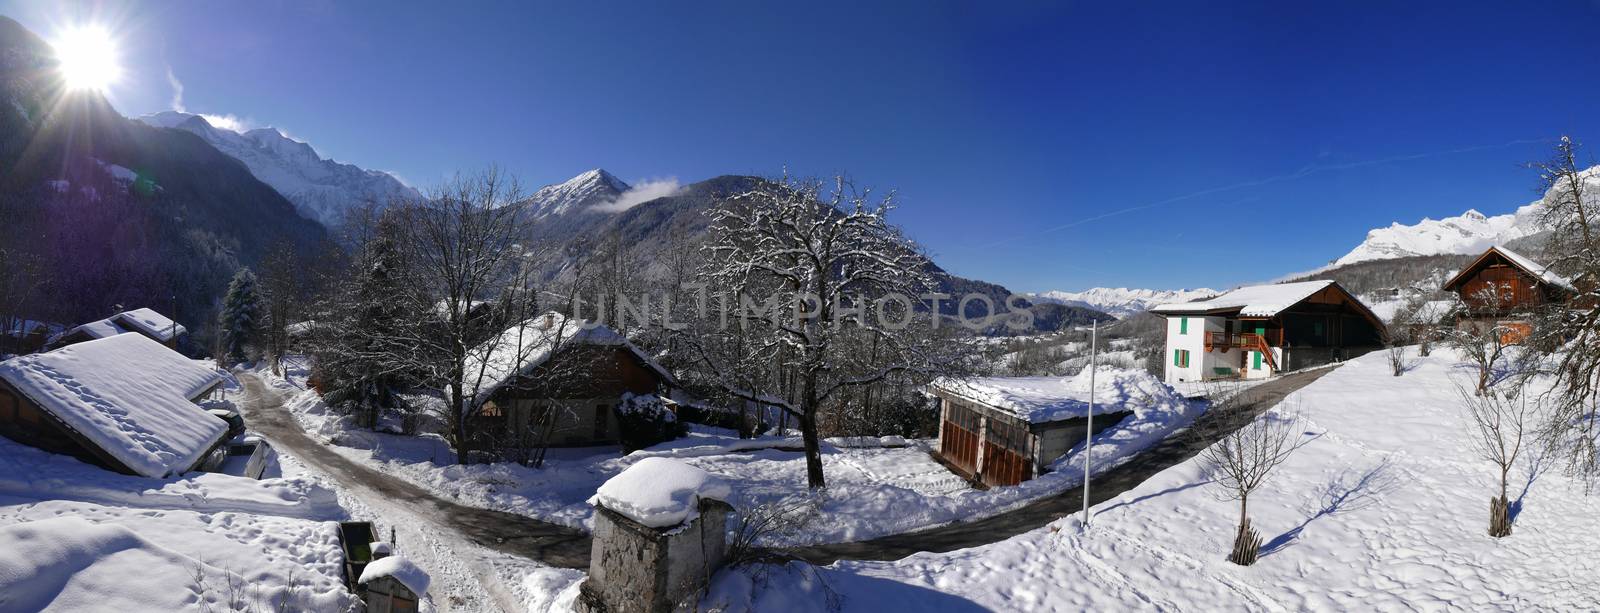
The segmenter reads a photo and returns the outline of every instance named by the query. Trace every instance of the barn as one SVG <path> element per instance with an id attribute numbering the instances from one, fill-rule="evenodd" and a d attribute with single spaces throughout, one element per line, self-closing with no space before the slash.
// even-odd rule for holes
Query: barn
<path id="1" fill-rule="evenodd" d="M 1573 283 L 1532 259 L 1500 246 L 1492 246 L 1446 282 L 1442 289 L 1458 294 L 1465 308 L 1457 317 L 1456 326 L 1495 326 L 1504 330 L 1505 343 L 1514 343 L 1532 333 L 1531 315 L 1541 307 L 1569 302 L 1577 292 Z"/>
<path id="2" fill-rule="evenodd" d="M 476 429 L 507 440 L 541 439 L 555 446 L 575 446 L 617 443 L 621 434 L 614 413 L 624 393 L 667 396 L 676 385 L 672 374 L 621 334 L 605 326 L 571 319 L 553 311 L 506 330 L 475 349 L 467 360 L 466 370 L 471 398 L 480 409 L 474 418 L 482 425 Z"/>
<path id="3" fill-rule="evenodd" d="M 938 399 L 941 415 L 938 454 L 958 473 L 989 486 L 1015 485 L 1046 472 L 1050 465 L 1084 440 L 1089 431 L 1089 383 L 1087 372 L 1076 377 L 994 377 L 936 380 L 928 390 Z M 1102 372 L 1095 386 L 1096 407 L 1092 425 L 1094 434 L 1117 424 L 1137 410 L 1172 400 L 1170 389 L 1153 390 L 1148 394 L 1129 393 L 1129 382 L 1144 379 L 1143 385 L 1162 385 L 1147 373 Z"/>
<path id="4" fill-rule="evenodd" d="M 20 443 L 79 458 L 124 473 L 161 479 L 193 470 L 225 442 L 230 425 L 195 404 L 221 386 L 223 375 L 138 334 L 120 334 L 83 342 L 48 352 L 14 358 L 0 363 L 0 434 Z"/>
<path id="5" fill-rule="evenodd" d="M 66 331 L 50 341 L 50 346 L 56 348 L 91 340 L 99 339 L 130 332 L 138 333 L 169 348 L 176 348 L 179 341 L 187 332 L 186 328 L 166 316 L 148 308 L 141 308 L 119 313 L 108 318 L 80 325 Z"/>

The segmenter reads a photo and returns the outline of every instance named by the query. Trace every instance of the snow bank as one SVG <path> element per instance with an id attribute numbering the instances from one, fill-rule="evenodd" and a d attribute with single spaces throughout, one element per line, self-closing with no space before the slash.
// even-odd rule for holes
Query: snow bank
<path id="1" fill-rule="evenodd" d="M 389 556 L 370 563 L 365 567 L 358 581 L 362 584 L 366 584 L 383 577 L 392 577 L 410 590 L 420 598 L 427 593 L 431 580 L 429 574 L 404 557 L 394 556 Z"/>
<path id="2" fill-rule="evenodd" d="M 993 377 L 962 379 L 945 379 L 934 383 L 937 387 L 1013 414 L 1032 423 L 1038 423 L 1085 417 L 1088 413 L 1091 386 L 1089 370 L 1070 377 Z M 1097 413 L 1131 411 L 1140 417 L 1183 404 L 1184 398 L 1149 372 L 1137 369 L 1099 368 L 1094 374 L 1093 395 Z"/>
<path id="3" fill-rule="evenodd" d="M 334 577 L 307 573 L 306 567 L 281 566 L 269 572 L 215 566 L 218 555 L 209 552 L 204 558 L 184 554 L 152 541 L 140 532 L 118 524 L 93 522 L 77 517 L 55 517 L 0 527 L 0 611 L 141 611 L 230 610 L 236 605 L 243 610 L 342 610 L 352 602 Z M 298 569 L 301 579 L 291 582 L 283 573 L 293 574 Z M 229 586 L 241 586 L 235 595 Z M 338 567 L 326 564 L 327 571 Z"/>
<path id="4" fill-rule="evenodd" d="M 664 458 L 645 458 L 604 483 L 589 501 L 590 505 L 601 506 L 624 515 L 645 526 L 661 528 L 679 525 L 697 516 L 701 498 L 728 500 L 732 490 L 726 483 L 703 470 L 680 461 Z"/>
<path id="5" fill-rule="evenodd" d="M 124 334 L 80 343 L 53 351 L 0 362 L 0 377 L 59 420 L 135 472 L 148 477 L 162 477 L 185 470 L 194 465 L 226 433 L 227 425 L 190 401 L 222 380 L 224 376 L 138 334 Z"/>

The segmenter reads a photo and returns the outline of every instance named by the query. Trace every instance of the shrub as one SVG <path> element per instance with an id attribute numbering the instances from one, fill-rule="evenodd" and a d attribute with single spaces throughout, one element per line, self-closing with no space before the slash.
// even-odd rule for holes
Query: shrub
<path id="1" fill-rule="evenodd" d="M 622 447 L 625 453 L 645 448 L 686 435 L 688 430 L 687 425 L 679 420 L 663 399 L 655 395 L 636 395 L 626 392 L 616 409 Z"/>

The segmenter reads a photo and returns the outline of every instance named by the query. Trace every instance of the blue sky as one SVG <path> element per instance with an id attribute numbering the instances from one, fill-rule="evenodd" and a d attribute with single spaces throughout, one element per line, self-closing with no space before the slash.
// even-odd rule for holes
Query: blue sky
<path id="1" fill-rule="evenodd" d="M 538 186 L 601 166 L 630 181 L 673 176 L 686 183 L 722 174 L 850 173 L 859 183 L 901 191 L 900 223 L 951 271 L 1025 291 L 1113 286 L 1158 287 L 1227 286 L 1317 267 L 1349 250 L 1373 227 L 1476 210 L 1496 215 L 1535 198 L 1536 176 L 1520 164 L 1546 156 L 1550 138 L 1566 133 L 1596 145 L 1600 3 L 1138 3 L 910 3 L 867 6 L 785 3 L 486 3 L 229 2 L 69 3 L 0 1 L 0 11 L 48 38 L 64 24 L 97 20 L 116 31 L 126 74 L 110 96 L 130 116 L 173 107 L 175 76 L 187 111 L 240 117 L 251 126 L 274 125 L 336 159 L 396 173 L 412 185 L 426 186 L 453 172 L 497 163 Z"/>

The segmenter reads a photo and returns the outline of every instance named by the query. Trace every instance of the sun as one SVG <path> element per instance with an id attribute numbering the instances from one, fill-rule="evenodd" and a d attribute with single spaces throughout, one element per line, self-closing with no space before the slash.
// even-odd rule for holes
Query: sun
<path id="1" fill-rule="evenodd" d="M 64 30 L 53 44 L 59 64 L 59 68 L 66 84 L 70 89 L 104 91 L 116 81 L 121 73 L 114 39 L 104 27 L 93 25 L 82 25 Z"/>

